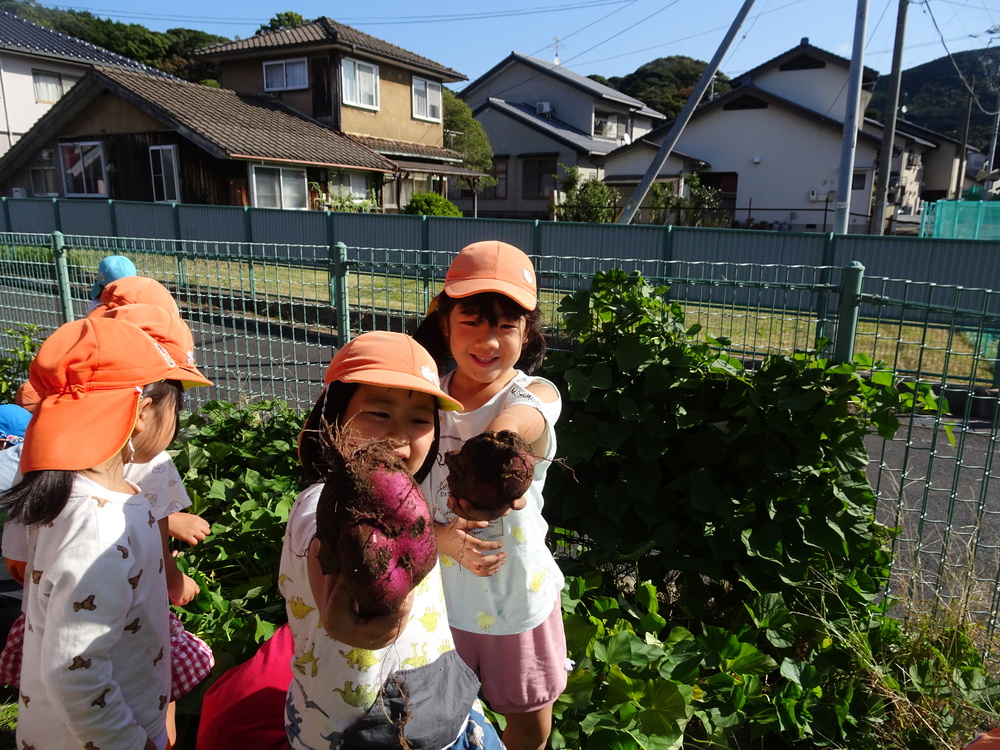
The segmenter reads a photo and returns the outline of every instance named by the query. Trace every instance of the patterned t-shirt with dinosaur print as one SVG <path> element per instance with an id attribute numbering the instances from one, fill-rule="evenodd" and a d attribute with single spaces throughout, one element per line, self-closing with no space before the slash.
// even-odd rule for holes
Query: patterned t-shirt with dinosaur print
<path id="1" fill-rule="evenodd" d="M 280 564 L 279 587 L 284 596 L 295 647 L 292 669 L 293 679 L 288 694 L 286 724 L 291 747 L 297 750 L 316 750 L 336 747 L 341 732 L 364 716 L 388 676 L 399 669 L 410 669 L 430 663 L 454 648 L 448 623 L 439 565 L 417 586 L 410 616 L 402 633 L 393 645 L 374 651 L 350 647 L 331 638 L 322 627 L 309 585 L 306 553 L 316 531 L 315 512 L 323 484 L 315 484 L 303 491 L 295 502 L 289 516 Z"/>

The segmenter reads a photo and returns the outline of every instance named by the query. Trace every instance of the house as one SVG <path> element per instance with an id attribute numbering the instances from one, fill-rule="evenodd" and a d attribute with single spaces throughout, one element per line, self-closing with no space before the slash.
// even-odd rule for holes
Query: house
<path id="1" fill-rule="evenodd" d="M 164 75 L 138 62 L 75 38 L 41 26 L 4 11 L 0 11 L 0 135 L 0 155 L 4 154 L 20 137 L 94 65 L 144 71 L 153 74 Z M 53 186 L 35 185 L 34 193 L 45 192 Z"/>
<path id="2" fill-rule="evenodd" d="M 769 226 L 823 231 L 832 222 L 840 154 L 849 62 L 812 46 L 804 39 L 802 44 L 735 79 L 731 91 L 697 108 L 677 144 L 678 151 L 696 154 L 711 165 L 698 173 L 702 183 L 719 189 L 723 208 L 730 210 L 735 226 Z M 606 179 L 625 182 L 627 197 L 636 184 L 624 178 L 642 176 L 672 126 L 672 122 L 661 125 L 640 141 L 612 152 L 604 160 Z M 852 185 L 851 221 L 866 224 L 879 138 L 863 134 L 858 141 Z M 862 97 L 866 102 L 876 78 L 875 71 L 865 70 Z"/>
<path id="3" fill-rule="evenodd" d="M 201 49 L 194 56 L 219 65 L 221 85 L 243 94 L 266 95 L 330 128 L 348 134 L 351 139 L 393 162 L 397 173 L 380 186 L 378 199 L 384 211 L 395 211 L 405 206 L 414 191 L 446 192 L 448 179 L 474 174 L 461 167 L 462 155 L 444 146 L 442 85 L 466 79 L 461 73 L 429 59 L 325 17 L 307 23 Z M 330 172 L 328 190 L 360 200 L 370 197 L 370 186 L 358 174 Z"/>
<path id="4" fill-rule="evenodd" d="M 348 137 L 306 117 L 271 97 L 244 95 L 232 91 L 119 68 L 94 67 L 0 159 L 0 193 L 6 195 L 51 196 L 305 209 L 315 207 L 321 192 L 315 188 L 336 173 L 375 187 L 395 175 L 396 165 Z"/>
<path id="5" fill-rule="evenodd" d="M 723 206 L 730 210 L 732 225 L 816 231 L 831 230 L 838 186 L 850 61 L 809 44 L 806 38 L 800 44 L 738 77 L 731 91 L 697 108 L 676 145 L 681 152 L 696 154 L 710 165 L 698 171 L 702 183 L 720 189 Z M 960 159 L 953 140 L 900 121 L 897 127 L 898 154 L 891 169 L 897 174 L 890 195 L 903 212 L 916 213 L 931 196 L 951 194 Z M 875 182 L 881 158 L 882 124 L 867 120 L 858 132 L 849 206 L 849 232 L 866 232 Z M 637 142 L 617 149 L 604 158 L 605 179 L 634 189 L 673 124 L 666 122 Z M 862 73 L 861 112 L 866 108 L 878 74 L 866 67 Z M 666 167 L 660 176 L 670 176 Z"/>
<path id="6" fill-rule="evenodd" d="M 664 116 L 637 100 L 555 63 L 514 52 L 460 91 L 459 97 L 468 104 L 488 136 L 495 155 L 493 173 L 498 183 L 479 195 L 479 216 L 517 218 L 550 218 L 560 165 L 579 168 L 581 177 L 604 177 L 600 159 L 615 149 L 645 136 Z M 464 209 L 471 207 L 471 195 L 455 200 Z"/>

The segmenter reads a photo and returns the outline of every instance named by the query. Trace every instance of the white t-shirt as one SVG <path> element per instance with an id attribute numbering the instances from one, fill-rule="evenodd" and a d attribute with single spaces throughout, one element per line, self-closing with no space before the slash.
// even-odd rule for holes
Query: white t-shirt
<path id="1" fill-rule="evenodd" d="M 170 455 L 166 451 L 162 451 L 147 464 L 126 464 L 123 474 L 126 479 L 139 487 L 142 494 L 148 500 L 155 519 L 159 520 L 193 505 Z M 16 521 L 6 521 L 3 528 L 2 543 L 2 556 L 6 559 L 22 562 L 27 561 L 27 531 L 23 525 Z M 19 444 L 0 452 L 0 478 L 7 459 L 5 453 L 18 451 L 13 460 L 19 461 L 23 444 Z M 12 481 L 11 486 L 22 478 L 18 470 Z"/>
<path id="2" fill-rule="evenodd" d="M 17 733 L 17 745 L 49 750 L 78 750 L 89 743 L 104 750 L 142 750 L 148 737 L 160 742 L 164 739 L 165 711 L 170 692 L 170 645 L 160 533 L 145 497 L 109 491 L 81 475 L 76 475 L 70 500 L 52 524 L 30 528 L 24 603 L 26 618 Z"/>
<path id="3" fill-rule="evenodd" d="M 495 575 L 480 578 L 445 554 L 440 555 L 450 626 L 466 631 L 502 635 L 523 633 L 539 625 L 551 612 L 564 583 L 564 577 L 544 542 L 548 526 L 542 515 L 543 502 L 542 491 L 547 470 L 556 451 L 555 424 L 561 411 L 561 399 L 555 386 L 545 379 L 518 372 L 506 387 L 480 408 L 466 412 L 441 412 L 443 418 L 438 457 L 431 471 L 421 486 L 438 523 L 449 523 L 456 518 L 447 508 L 448 487 L 444 453 L 459 449 L 465 441 L 483 432 L 496 417 L 509 406 L 527 404 L 537 409 L 545 419 L 545 430 L 532 446 L 536 460 L 534 477 L 526 496 L 526 507 L 494 521 L 476 535 L 501 542 L 508 558 Z M 546 383 L 557 395 L 555 402 L 545 403 L 527 389 L 534 383 Z M 448 393 L 452 380 L 452 372 L 442 381 L 442 388 Z"/>
<path id="4" fill-rule="evenodd" d="M 280 562 L 279 587 L 285 598 L 289 624 L 294 639 L 293 676 L 286 707 L 286 727 L 293 750 L 319 750 L 337 746 L 334 738 L 363 716 L 374 701 L 385 679 L 397 670 L 414 668 L 430 663 L 454 648 L 446 612 L 439 564 L 435 567 L 417 587 L 409 618 L 399 638 L 388 647 L 374 651 L 350 647 L 330 637 L 322 627 L 309 584 L 306 554 L 316 531 L 316 507 L 324 485 L 317 483 L 304 490 L 297 498 L 290 512 Z"/>

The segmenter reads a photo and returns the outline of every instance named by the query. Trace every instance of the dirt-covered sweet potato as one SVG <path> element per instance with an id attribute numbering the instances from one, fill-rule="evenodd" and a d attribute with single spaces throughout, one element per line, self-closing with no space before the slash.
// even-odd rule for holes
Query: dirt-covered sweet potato
<path id="1" fill-rule="evenodd" d="M 390 445 L 382 440 L 355 450 L 333 445 L 330 450 L 330 469 L 317 506 L 317 537 L 321 543 L 319 561 L 324 574 L 340 573 L 364 616 L 385 615 L 397 611 L 409 594 L 432 569 L 437 559 L 437 546 L 428 504 L 402 460 L 393 454 Z"/>
<path id="2" fill-rule="evenodd" d="M 517 432 L 507 430 L 496 432 L 484 432 L 466 441 L 460 450 L 446 452 L 444 459 L 449 471 L 448 478 L 449 491 L 453 497 L 467 501 L 472 507 L 492 517 L 502 514 L 513 501 L 523 496 L 531 484 L 535 463 L 530 447 Z"/>

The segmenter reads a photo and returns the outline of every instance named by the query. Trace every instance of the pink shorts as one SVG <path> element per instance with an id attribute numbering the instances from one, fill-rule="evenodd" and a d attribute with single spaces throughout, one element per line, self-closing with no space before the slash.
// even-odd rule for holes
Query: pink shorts
<path id="1" fill-rule="evenodd" d="M 526 632 L 510 635 L 493 635 L 452 629 L 456 651 L 481 680 L 483 696 L 493 710 L 499 713 L 526 713 L 539 710 L 553 703 L 564 690 L 567 683 L 567 650 L 561 608 L 558 600 L 552 612 L 540 625 Z"/>

